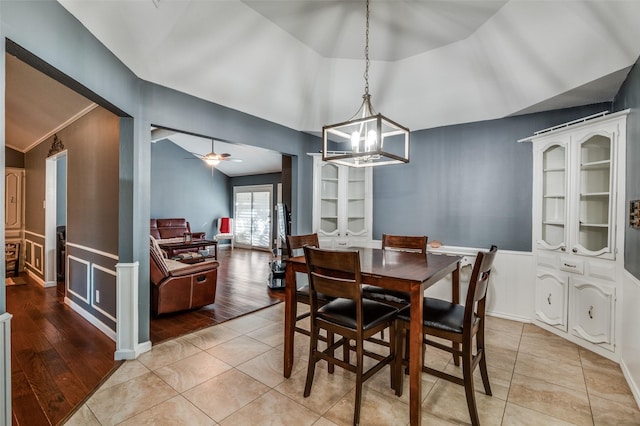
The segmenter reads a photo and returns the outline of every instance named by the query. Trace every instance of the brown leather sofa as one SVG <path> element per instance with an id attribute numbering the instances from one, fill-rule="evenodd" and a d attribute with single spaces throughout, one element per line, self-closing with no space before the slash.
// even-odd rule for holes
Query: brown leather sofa
<path id="1" fill-rule="evenodd" d="M 207 233 L 201 232 L 192 233 L 191 231 L 189 222 L 182 218 L 167 218 L 165 219 L 150 219 L 150 235 L 154 237 L 157 240 L 168 240 L 180 238 L 183 238 L 185 233 L 191 233 L 193 240 L 205 239 Z M 199 248 L 173 249 L 169 256 L 174 256 L 182 253 L 197 252 Z"/>
<path id="2" fill-rule="evenodd" d="M 217 282 L 217 269 L 220 264 L 216 261 L 208 261 L 190 265 L 168 259 L 164 259 L 162 255 L 152 244 L 150 250 L 150 268 L 152 312 L 156 315 L 197 308 L 214 303 L 215 299 Z"/>
<path id="3" fill-rule="evenodd" d="M 203 232 L 192 233 L 191 232 L 189 222 L 182 218 L 169 218 L 165 219 L 150 219 L 150 235 L 157 239 L 166 239 L 183 237 L 185 233 L 191 233 L 194 240 L 195 239 L 204 239 L 206 234 Z"/>

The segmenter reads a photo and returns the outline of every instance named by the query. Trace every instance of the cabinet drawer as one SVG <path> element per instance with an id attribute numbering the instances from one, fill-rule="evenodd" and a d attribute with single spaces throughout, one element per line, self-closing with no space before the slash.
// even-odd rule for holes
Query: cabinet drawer
<path id="1" fill-rule="evenodd" d="M 584 275 L 584 261 L 580 259 L 576 259 L 575 257 L 569 257 L 562 256 L 560 259 L 560 269 L 564 271 Z"/>

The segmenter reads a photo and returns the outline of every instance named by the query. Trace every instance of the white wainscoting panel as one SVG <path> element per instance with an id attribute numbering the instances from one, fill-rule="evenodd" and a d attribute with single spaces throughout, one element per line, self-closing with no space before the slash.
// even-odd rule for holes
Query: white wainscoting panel
<path id="1" fill-rule="evenodd" d="M 623 313 L 621 338 L 619 341 L 622 347 L 620 364 L 623 372 L 638 405 L 640 408 L 640 334 L 638 331 L 638 324 L 640 324 L 640 294 L 640 281 L 625 270 L 623 274 L 623 286 L 622 297 L 617 298 L 619 303 L 622 301 L 621 306 Z"/>
<path id="2" fill-rule="evenodd" d="M 140 354 L 151 350 L 151 341 L 139 343 L 138 320 L 138 294 L 139 288 L 138 284 L 139 262 L 132 263 L 117 263 L 116 268 L 117 298 L 116 347 L 115 360 L 136 359 Z"/>
<path id="3" fill-rule="evenodd" d="M 497 317 L 524 322 L 531 322 L 534 314 L 535 278 L 534 257 L 531 252 L 523 252 L 503 250 L 498 249 L 491 275 L 487 303 L 487 313 Z M 461 303 L 465 300 L 468 284 L 475 260 L 475 255 L 479 251 L 487 251 L 489 248 L 474 248 L 443 246 L 437 249 L 429 249 L 429 253 L 453 254 L 463 256 L 460 275 Z M 449 276 L 424 292 L 428 296 L 451 300 L 451 284 Z"/>
<path id="4" fill-rule="evenodd" d="M 0 314 L 0 391 L 0 424 L 3 425 L 12 425 L 11 398 L 11 321 L 12 315 L 7 312 Z"/>

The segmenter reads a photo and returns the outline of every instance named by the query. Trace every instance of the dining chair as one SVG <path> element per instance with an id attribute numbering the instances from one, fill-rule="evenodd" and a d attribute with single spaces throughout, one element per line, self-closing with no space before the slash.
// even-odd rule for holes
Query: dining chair
<path id="1" fill-rule="evenodd" d="M 322 359 L 356 374 L 356 389 L 354 415 L 354 425 L 359 424 L 363 382 L 372 376 L 386 365 L 390 365 L 390 377 L 391 387 L 395 389 L 395 373 L 394 369 L 395 351 L 394 345 L 390 345 L 388 357 L 364 349 L 364 342 L 388 327 L 392 341 L 395 334 L 395 321 L 398 309 L 387 304 L 362 298 L 362 280 L 359 253 L 355 251 L 340 251 L 326 250 L 305 246 L 304 248 L 309 280 L 311 316 L 311 335 L 309 359 L 304 397 L 309 397 L 312 387 L 316 363 Z M 335 349 L 346 344 L 350 345 L 350 341 L 355 341 L 355 346 L 349 348 L 356 353 L 355 365 L 351 363 L 348 356 L 343 361 L 334 356 Z M 327 348 L 323 350 L 318 349 L 319 332 L 326 329 L 328 337 Z M 335 297 L 332 301 L 320 306 L 318 302 L 319 293 Z M 372 358 L 379 362 L 364 372 L 364 356 Z M 333 335 L 343 336 L 337 341 L 333 343 Z"/>
<path id="2" fill-rule="evenodd" d="M 492 396 L 487 369 L 485 347 L 485 320 L 486 298 L 490 275 L 497 248 L 493 244 L 488 252 L 478 252 L 469 284 L 465 306 L 434 298 L 424 297 L 423 302 L 423 322 L 424 344 L 453 354 L 454 358 L 462 357 L 462 378 L 426 366 L 423 359 L 423 372 L 427 373 L 465 387 L 466 399 L 472 425 L 479 425 L 479 421 L 474 393 L 473 372 L 478 365 L 486 394 Z M 396 337 L 396 350 L 398 354 L 395 364 L 395 376 L 396 390 L 402 393 L 403 372 L 402 365 L 408 362 L 408 350 L 402 358 L 402 341 L 407 338 L 404 332 L 410 328 L 410 313 L 408 308 L 403 308 L 398 315 L 398 331 Z M 451 347 L 437 341 L 429 339 L 428 335 L 453 342 Z M 473 351 L 473 342 L 475 336 L 475 355 Z"/>
<path id="3" fill-rule="evenodd" d="M 387 250 L 413 252 L 421 254 L 426 256 L 426 248 L 428 236 L 407 236 L 384 234 L 382 236 L 382 249 Z M 382 287 L 371 285 L 365 285 L 363 288 L 363 297 L 389 304 L 396 307 L 402 308 L 409 304 L 410 300 L 410 294 L 402 291 L 387 289 Z M 381 334 L 381 342 L 383 345 L 385 341 L 384 331 Z"/>
<path id="4" fill-rule="evenodd" d="M 426 256 L 426 248 L 428 236 L 406 236 L 382 234 L 382 249 L 387 250 L 413 252 L 421 254 Z M 395 290 L 391 290 L 372 285 L 365 285 L 363 288 L 363 296 L 368 299 L 372 299 L 398 307 L 404 307 L 409 303 L 410 299 L 409 293 Z"/>
<path id="5" fill-rule="evenodd" d="M 286 240 L 288 256 L 294 256 L 303 255 L 303 247 L 307 246 L 319 248 L 319 242 L 317 233 L 312 234 L 298 235 L 288 235 Z M 296 289 L 296 301 L 306 305 L 310 305 L 309 285 L 304 285 Z M 309 336 L 312 334 L 309 331 L 297 325 L 298 322 L 310 316 L 310 312 L 303 313 L 299 315 L 297 313 L 297 302 L 294 306 L 294 311 L 295 321 L 294 330 L 302 334 Z M 334 299 L 321 293 L 317 295 L 318 304 L 322 305 Z M 329 366 L 329 372 L 333 373 L 334 369 L 332 363 Z M 322 336 L 321 340 L 326 341 L 326 337 Z"/>

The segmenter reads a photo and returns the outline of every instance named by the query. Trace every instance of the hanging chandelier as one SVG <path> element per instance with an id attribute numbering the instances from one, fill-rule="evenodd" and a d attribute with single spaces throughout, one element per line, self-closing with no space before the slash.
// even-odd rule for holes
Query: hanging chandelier
<path id="1" fill-rule="evenodd" d="M 364 167 L 393 164 L 408 163 L 409 159 L 410 133 L 409 129 L 375 112 L 371 104 L 368 76 L 370 63 L 369 56 L 369 0 L 366 1 L 365 62 L 365 70 L 364 74 L 365 88 L 362 104 L 354 116 L 345 122 L 323 126 L 323 139 L 322 156 L 323 160 L 355 167 Z"/>

